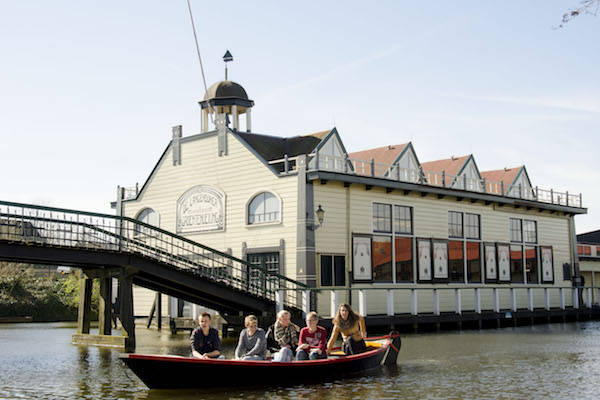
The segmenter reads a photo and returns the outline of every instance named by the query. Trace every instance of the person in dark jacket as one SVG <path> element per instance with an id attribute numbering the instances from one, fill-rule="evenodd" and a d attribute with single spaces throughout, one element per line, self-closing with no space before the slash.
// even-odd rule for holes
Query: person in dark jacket
<path id="1" fill-rule="evenodd" d="M 194 329 L 190 337 L 190 342 L 192 350 L 192 356 L 205 359 L 210 358 L 225 358 L 221 354 L 221 343 L 217 329 L 211 327 L 211 314 L 204 312 L 198 318 L 199 326 Z"/>

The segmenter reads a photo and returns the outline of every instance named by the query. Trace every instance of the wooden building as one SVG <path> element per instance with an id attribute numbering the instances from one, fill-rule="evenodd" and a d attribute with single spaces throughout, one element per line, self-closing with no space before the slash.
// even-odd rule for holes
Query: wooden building
<path id="1" fill-rule="evenodd" d="M 473 155 L 421 162 L 412 142 L 348 153 L 343 142 L 343 136 L 336 128 L 288 138 L 251 132 L 251 110 L 254 104 L 241 85 L 227 80 L 213 84 L 202 102 L 202 132 L 184 137 L 181 126 L 174 127 L 172 137 L 142 187 L 123 200 L 119 213 L 149 223 L 278 272 L 316 289 L 312 304 L 320 314 L 327 316 L 334 305 L 347 300 L 358 305 L 363 314 L 384 315 L 447 312 L 465 309 L 515 309 L 523 307 L 567 307 L 577 301 L 559 289 L 570 286 L 577 260 L 574 215 L 586 213 L 580 195 L 535 187 L 524 166 L 480 172 Z M 146 315 L 155 296 L 144 289 L 136 289 L 136 315 Z M 242 129 L 240 119 L 245 119 L 247 129 Z"/>
<path id="2" fill-rule="evenodd" d="M 597 305 L 599 296 L 597 288 L 600 283 L 600 230 L 597 230 L 577 235 L 577 251 L 580 262 L 580 269 L 583 280 L 583 286 L 587 288 L 593 288 L 593 303 Z"/>

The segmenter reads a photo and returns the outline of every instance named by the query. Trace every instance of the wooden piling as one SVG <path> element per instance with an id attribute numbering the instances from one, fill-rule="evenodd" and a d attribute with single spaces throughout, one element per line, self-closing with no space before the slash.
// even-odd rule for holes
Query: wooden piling
<path id="1" fill-rule="evenodd" d="M 98 323 L 99 335 L 112 335 L 112 326 L 111 328 L 112 316 L 111 304 L 112 298 L 112 279 L 109 272 L 105 270 L 100 277 L 100 290 L 98 314 Z"/>
<path id="2" fill-rule="evenodd" d="M 90 329 L 91 311 L 91 307 L 92 291 L 93 281 L 85 272 L 80 270 L 78 273 L 80 286 L 79 291 L 78 320 L 77 318 L 77 334 L 89 334 Z"/>
<path id="3" fill-rule="evenodd" d="M 120 316 L 122 328 L 122 335 L 126 337 L 125 344 L 125 352 L 133 352 L 135 349 L 135 323 L 133 311 L 133 298 L 132 279 L 132 275 L 128 273 L 127 269 L 123 268 L 120 273 L 119 278 L 119 282 L 121 298 L 120 301 Z"/>

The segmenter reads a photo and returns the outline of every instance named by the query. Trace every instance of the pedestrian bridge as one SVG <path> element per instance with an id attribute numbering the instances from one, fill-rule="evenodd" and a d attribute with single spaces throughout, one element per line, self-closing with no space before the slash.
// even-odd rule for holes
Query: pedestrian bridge
<path id="1" fill-rule="evenodd" d="M 100 333 L 110 334 L 110 281 L 112 277 L 118 277 L 121 291 L 120 317 L 127 335 L 133 339 L 133 321 L 132 284 L 147 288 L 225 313 L 270 313 L 283 306 L 291 310 L 302 309 L 302 289 L 306 286 L 284 276 L 186 238 L 130 218 L 89 212 L 0 201 L 0 260 L 17 262 L 74 266 L 82 270 L 80 309 L 80 331 L 89 331 L 89 323 L 82 314 L 81 310 L 89 307 L 92 279 L 101 279 Z"/>

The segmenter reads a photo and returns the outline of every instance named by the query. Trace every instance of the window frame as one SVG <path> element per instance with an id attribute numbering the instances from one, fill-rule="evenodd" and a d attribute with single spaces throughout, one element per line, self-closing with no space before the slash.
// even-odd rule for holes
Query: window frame
<path id="1" fill-rule="evenodd" d="M 318 279 L 319 287 L 327 288 L 346 287 L 346 283 L 348 279 L 347 273 L 348 274 L 346 262 L 346 255 L 338 253 L 319 253 L 319 273 Z M 322 285 L 323 273 L 323 257 L 331 257 L 331 285 Z M 335 262 L 338 257 L 343 258 L 343 283 L 340 285 L 336 285 L 336 266 Z"/>
<path id="2" fill-rule="evenodd" d="M 273 191 L 269 190 L 260 190 L 251 195 L 245 206 L 245 227 L 253 227 L 269 225 L 275 225 L 283 223 L 283 217 L 282 212 L 283 206 L 281 197 Z M 260 195 L 264 194 L 266 193 L 270 194 L 274 196 L 278 204 L 278 210 L 277 212 L 278 216 L 276 219 L 267 221 L 259 222 L 254 222 L 250 223 L 250 207 L 253 201 Z"/>
<path id="3" fill-rule="evenodd" d="M 463 212 L 449 210 L 447 216 L 448 214 L 448 238 L 457 238 L 464 239 L 465 232 L 464 231 L 464 217 Z M 451 231 L 450 227 L 452 226 L 456 226 L 458 224 L 451 223 L 451 215 L 459 215 L 460 217 L 460 236 L 451 235 Z"/>
<path id="4" fill-rule="evenodd" d="M 510 242 L 513 243 L 523 243 L 523 228 L 522 219 L 520 218 L 516 218 L 510 217 L 509 220 L 509 226 Z M 519 231 L 518 229 L 519 235 L 519 239 L 513 239 L 513 232 L 517 232 L 513 229 L 513 225 L 512 222 L 514 221 L 518 222 L 519 226 Z"/>
<path id="5" fill-rule="evenodd" d="M 523 219 L 521 224 L 522 228 L 522 237 L 523 243 L 533 244 L 537 244 L 538 242 L 538 235 L 537 222 L 538 221 L 534 220 Z M 526 223 L 532 223 L 534 228 L 533 231 L 535 235 L 535 239 L 534 241 L 530 241 L 526 240 L 528 235 L 526 235 Z"/>
<path id="6" fill-rule="evenodd" d="M 371 256 L 372 278 L 371 282 L 375 284 L 384 284 L 402 285 L 413 284 L 418 281 L 417 262 L 416 238 L 414 234 L 414 208 L 412 205 L 400 204 L 395 202 L 375 201 L 371 201 L 371 231 L 367 236 L 371 236 L 372 252 Z M 391 243 L 391 280 L 375 280 L 375 264 L 373 260 L 375 253 L 375 241 L 377 237 L 385 237 L 389 239 Z M 398 281 L 398 276 L 396 254 L 396 238 L 406 238 L 410 239 L 411 247 L 411 262 L 412 276 L 410 281 Z M 385 207 L 389 207 L 390 214 L 389 223 L 389 231 L 375 229 L 378 227 L 375 223 L 376 213 L 376 206 L 379 213 L 376 218 L 385 218 L 385 212 L 381 212 Z M 399 230 L 396 230 L 396 221 L 400 221 L 400 226 L 403 222 L 410 224 L 410 233 Z M 402 219 L 396 218 L 400 211 L 410 219 Z M 363 236 L 358 233 L 353 233 L 353 236 Z"/>
<path id="7" fill-rule="evenodd" d="M 373 202 L 371 207 L 372 213 L 372 230 L 373 234 L 393 234 L 393 209 L 392 204 L 387 203 Z M 376 205 L 377 207 L 384 206 L 380 208 L 389 207 L 389 230 L 381 230 L 377 229 L 376 220 L 375 209 Z M 386 219 L 384 212 L 384 216 L 377 215 L 378 223 L 381 219 Z"/>
<path id="8" fill-rule="evenodd" d="M 480 214 L 470 213 L 465 212 L 463 218 L 463 234 L 465 239 L 470 240 L 468 239 L 475 240 L 481 240 L 481 216 Z M 467 216 L 472 216 L 476 217 L 477 223 L 477 235 L 476 237 L 472 236 L 469 236 L 467 230 L 468 232 L 467 226 L 473 226 L 471 225 L 467 225 Z"/>
<path id="9" fill-rule="evenodd" d="M 151 207 L 144 207 L 139 211 L 134 219 L 139 222 L 158 228 L 160 223 L 160 214 L 155 210 Z M 147 237 L 153 235 L 150 230 L 144 226 L 136 223 L 134 229 L 134 237 L 139 238 Z M 154 225 L 149 221 L 149 217 L 154 215 L 157 220 L 158 224 Z M 146 219 L 146 221 L 139 219 L 145 211 L 150 211 L 144 216 Z"/>

